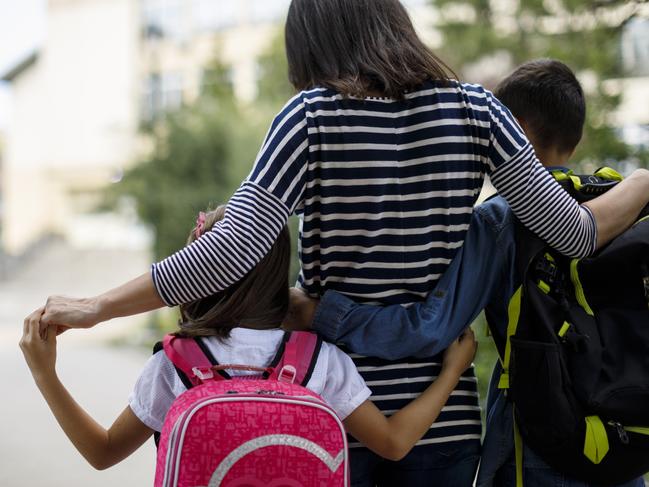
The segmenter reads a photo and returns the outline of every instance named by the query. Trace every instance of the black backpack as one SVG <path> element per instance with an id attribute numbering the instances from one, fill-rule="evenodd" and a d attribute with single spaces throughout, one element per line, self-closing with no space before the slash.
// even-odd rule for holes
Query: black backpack
<path id="1" fill-rule="evenodd" d="M 583 259 L 572 259 L 562 256 L 517 222 L 516 227 L 516 271 L 522 282 L 509 303 L 509 325 L 505 342 L 497 344 L 502 357 L 503 373 L 499 384 L 513 404 L 516 434 L 517 477 L 522 476 L 520 439 L 556 470 L 576 479 L 603 485 L 619 484 L 634 479 L 649 471 L 649 215 L 649 206 L 632 227 L 594 255 Z M 570 172 L 557 171 L 552 173 L 562 186 L 580 202 L 593 198 L 613 187 L 622 178 L 614 171 L 605 167 L 591 176 L 576 176 Z"/>

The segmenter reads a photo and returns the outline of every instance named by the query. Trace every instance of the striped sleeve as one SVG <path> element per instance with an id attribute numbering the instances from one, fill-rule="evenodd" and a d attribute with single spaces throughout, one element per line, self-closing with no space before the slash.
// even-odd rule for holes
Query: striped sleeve
<path id="1" fill-rule="evenodd" d="M 515 214 L 524 225 L 560 252 L 570 257 L 585 257 L 595 251 L 597 244 L 597 229 L 595 220 L 590 210 L 585 206 L 579 205 L 569 194 L 564 191 L 538 160 L 531 145 L 509 111 L 495 98 L 488 96 L 491 125 L 488 168 L 494 186 L 507 201 Z"/>
<path id="2" fill-rule="evenodd" d="M 308 154 L 306 119 L 302 99 L 298 96 L 291 100 L 275 119 L 260 151 L 251 174 L 228 202 L 224 218 L 198 240 L 170 257 L 152 266 L 152 278 L 158 292 L 167 305 L 171 306 L 192 301 L 211 295 L 224 289 L 241 279 L 267 254 L 291 214 L 299 203 L 303 192 Z"/>

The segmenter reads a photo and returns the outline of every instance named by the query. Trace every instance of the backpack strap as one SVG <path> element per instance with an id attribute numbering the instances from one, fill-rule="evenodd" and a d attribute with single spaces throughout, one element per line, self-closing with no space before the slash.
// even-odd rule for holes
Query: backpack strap
<path id="1" fill-rule="evenodd" d="M 168 334 L 163 338 L 163 348 L 166 355 L 175 367 L 181 379 L 188 389 L 194 386 L 202 384 L 204 380 L 211 379 L 221 380 L 230 378 L 228 374 L 223 371 L 216 373 L 211 368 L 218 364 L 212 355 L 199 338 L 186 338 Z"/>
<path id="2" fill-rule="evenodd" d="M 305 386 L 310 379 L 316 364 L 322 344 L 322 340 L 317 334 L 310 332 L 288 332 L 283 345 L 278 352 L 277 360 L 273 366 L 273 370 L 268 377 L 268 379 L 297 384 Z"/>

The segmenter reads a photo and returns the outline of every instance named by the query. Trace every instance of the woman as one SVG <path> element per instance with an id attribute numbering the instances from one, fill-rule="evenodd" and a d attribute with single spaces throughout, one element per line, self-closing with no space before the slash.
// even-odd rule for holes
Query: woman
<path id="1" fill-rule="evenodd" d="M 407 305 L 425 298 L 463 244 L 474 204 L 487 174 L 523 223 L 565 254 L 584 257 L 630 224 L 639 195 L 648 186 L 632 181 L 581 207 L 567 196 L 542 168 L 526 138 L 508 111 L 481 86 L 462 84 L 449 78 L 448 69 L 419 39 L 406 12 L 398 0 L 292 0 L 286 26 L 286 42 L 290 81 L 299 92 L 275 118 L 250 175 L 230 200 L 224 220 L 191 246 L 152 267 L 152 272 L 100 296 L 88 299 L 49 298 L 41 323 L 85 328 L 114 317 L 192 301 L 219 291 L 244 276 L 265 255 L 292 212 L 301 215 L 300 254 L 302 268 L 298 284 L 313 297 L 331 288 L 365 302 Z M 353 485 L 391 485 L 397 477 L 403 485 L 471 485 L 477 464 L 480 433 L 480 419 L 474 375 L 470 373 L 461 382 L 438 419 L 411 454 L 399 463 L 384 463 L 362 448 L 352 448 Z M 377 406 L 388 415 L 422 391 L 439 372 L 439 359 L 388 361 L 355 356 L 356 364 L 370 387 Z"/>

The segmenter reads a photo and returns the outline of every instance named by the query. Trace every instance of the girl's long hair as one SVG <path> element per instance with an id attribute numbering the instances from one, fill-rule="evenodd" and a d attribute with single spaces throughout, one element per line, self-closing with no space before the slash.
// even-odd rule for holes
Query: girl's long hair
<path id="1" fill-rule="evenodd" d="M 268 253 L 249 273 L 236 283 L 222 291 L 211 296 L 180 306 L 181 317 L 179 334 L 183 336 L 215 336 L 228 339 L 231 329 L 238 326 L 256 329 L 272 329 L 280 326 L 288 310 L 289 298 L 288 275 L 291 251 L 290 234 L 285 226 Z M 187 243 L 191 243 L 210 230 L 218 222 L 225 218 L 226 206 L 220 206 L 215 210 L 206 213 L 204 223 L 199 228 L 195 227 L 190 234 Z"/>
<path id="2" fill-rule="evenodd" d="M 286 26 L 286 49 L 289 67 L 289 80 L 298 91 L 321 87 L 331 88 L 344 95 L 361 97 L 375 95 L 401 99 L 405 92 L 417 89 L 427 80 L 449 81 L 449 77 L 457 77 L 449 67 L 427 48 L 417 34 L 406 10 L 399 0 L 293 0 L 290 6 Z"/>

